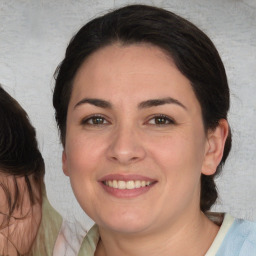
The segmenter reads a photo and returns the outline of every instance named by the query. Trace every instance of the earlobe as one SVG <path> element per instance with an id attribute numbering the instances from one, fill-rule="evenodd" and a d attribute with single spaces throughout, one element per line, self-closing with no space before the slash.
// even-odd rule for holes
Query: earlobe
<path id="1" fill-rule="evenodd" d="M 70 176 L 69 175 L 67 164 L 67 158 L 65 150 L 63 150 L 62 155 L 62 167 L 63 171 L 66 176 Z"/>
<path id="2" fill-rule="evenodd" d="M 229 131 L 229 126 L 227 120 L 223 119 L 221 119 L 216 129 L 212 130 L 209 131 L 207 137 L 207 143 L 205 153 L 205 157 L 204 162 L 202 168 L 202 173 L 206 175 L 212 175 L 215 173 L 218 166 L 222 158 L 224 150 L 225 144 Z"/>

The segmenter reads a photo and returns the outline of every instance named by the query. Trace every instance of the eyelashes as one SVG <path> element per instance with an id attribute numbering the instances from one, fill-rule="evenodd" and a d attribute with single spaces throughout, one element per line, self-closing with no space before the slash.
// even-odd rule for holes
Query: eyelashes
<path id="1" fill-rule="evenodd" d="M 157 114 L 150 116 L 143 124 L 143 125 L 158 126 L 158 127 L 171 125 L 175 125 L 176 123 L 176 121 L 172 118 L 166 115 L 162 114 Z M 83 126 L 95 127 L 99 127 L 104 126 L 111 125 L 111 122 L 105 116 L 98 114 L 94 114 L 96 115 L 92 115 L 81 120 L 80 124 Z"/>
<path id="2" fill-rule="evenodd" d="M 161 114 L 156 114 L 158 115 L 155 115 L 149 119 L 146 123 L 150 124 L 151 125 L 161 126 L 172 125 L 176 124 L 175 120 L 165 115 Z"/>
<path id="3" fill-rule="evenodd" d="M 96 126 L 109 125 L 110 123 L 104 116 L 100 115 L 96 114 L 98 115 L 93 115 L 86 118 L 81 121 L 81 125 Z"/>

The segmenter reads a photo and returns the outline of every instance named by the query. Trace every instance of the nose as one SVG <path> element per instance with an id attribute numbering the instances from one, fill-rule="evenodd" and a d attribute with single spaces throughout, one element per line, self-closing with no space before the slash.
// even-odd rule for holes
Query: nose
<path id="1" fill-rule="evenodd" d="M 127 128 L 121 128 L 121 127 L 111 136 L 110 141 L 111 141 L 109 146 L 107 150 L 107 157 L 112 161 L 118 162 L 119 164 L 126 165 L 137 162 L 145 158 L 146 154 L 145 148 L 143 146 L 142 139 L 136 131 L 136 129 L 131 128 L 133 127 Z"/>

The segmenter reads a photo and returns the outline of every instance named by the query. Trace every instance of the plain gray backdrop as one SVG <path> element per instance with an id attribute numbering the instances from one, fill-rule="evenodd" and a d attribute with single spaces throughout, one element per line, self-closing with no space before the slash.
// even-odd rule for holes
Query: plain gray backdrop
<path id="1" fill-rule="evenodd" d="M 18 100 L 28 113 L 33 124 L 36 128 L 41 151 L 46 163 L 46 175 L 45 180 L 50 201 L 59 212 L 71 221 L 76 220 L 82 221 L 87 229 L 91 224 L 90 220 L 83 213 L 74 197 L 67 177 L 62 173 L 61 160 L 62 148 L 58 137 L 51 100 L 54 83 L 53 74 L 57 66 L 64 56 L 65 49 L 72 35 L 86 22 L 110 9 L 134 3 L 144 3 L 166 8 L 190 20 L 210 36 L 217 47 L 225 65 L 231 91 L 231 108 L 229 118 L 233 134 L 233 148 L 222 174 L 217 180 L 220 197 L 214 208 L 215 211 L 221 211 L 230 212 L 233 216 L 249 219 L 256 219 L 256 101 L 256 0 L 157 0 L 153 1 L 101 0 L 54 0 L 0 0 L 0 82 L 8 92 Z"/>

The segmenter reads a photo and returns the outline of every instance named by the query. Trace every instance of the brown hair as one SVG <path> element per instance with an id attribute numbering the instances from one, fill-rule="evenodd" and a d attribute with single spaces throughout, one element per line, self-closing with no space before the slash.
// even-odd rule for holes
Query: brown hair
<path id="1" fill-rule="evenodd" d="M 23 108 L 19 105 L 17 101 L 10 96 L 0 85 L 0 174 L 3 178 L 0 182 L 0 188 L 5 196 L 8 208 L 8 212 L 0 212 L 0 214 L 4 217 L 2 223 L 0 223 L 0 230 L 8 228 L 11 218 L 16 218 L 13 215 L 15 210 L 20 210 L 22 213 L 22 208 L 24 197 L 24 191 L 28 192 L 29 196 L 30 205 L 34 205 L 36 203 L 41 203 L 43 180 L 45 170 L 44 165 L 44 161 L 38 148 L 35 130 L 31 124 L 27 115 Z M 3 182 L 8 176 L 13 184 L 11 192 L 10 187 Z M 23 189 L 18 183 L 19 177 L 23 177 L 25 181 L 25 188 Z M 26 211 L 21 218 L 26 218 L 28 213 Z M 39 193 L 34 193 L 33 188 L 38 189 Z M 2 203 L 5 198 L 1 198 Z"/>

